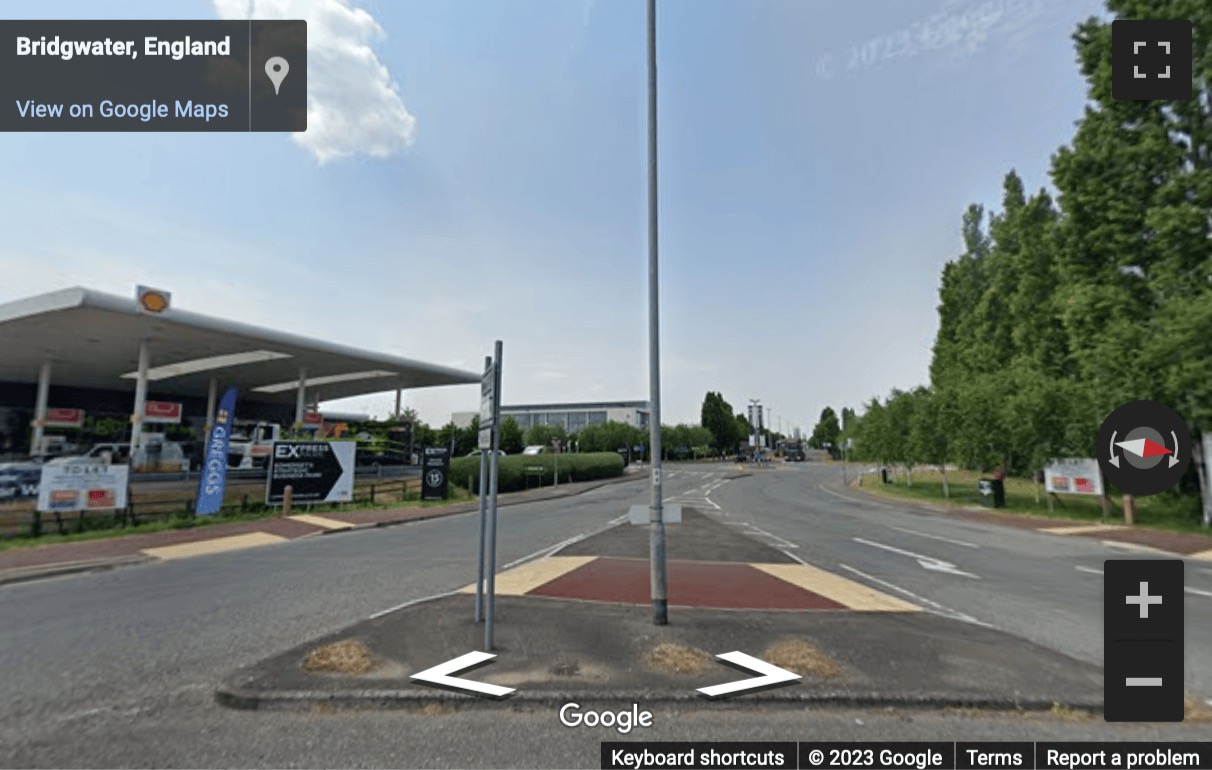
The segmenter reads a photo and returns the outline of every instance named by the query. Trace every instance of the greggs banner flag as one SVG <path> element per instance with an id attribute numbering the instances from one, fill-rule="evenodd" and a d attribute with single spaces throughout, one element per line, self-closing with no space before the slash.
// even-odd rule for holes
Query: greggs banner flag
<path id="1" fill-rule="evenodd" d="M 238 390 L 234 385 L 226 389 L 219 403 L 214 425 L 208 438 L 196 504 L 195 515 L 212 515 L 218 513 L 223 503 L 228 463 L 228 454 Z"/>

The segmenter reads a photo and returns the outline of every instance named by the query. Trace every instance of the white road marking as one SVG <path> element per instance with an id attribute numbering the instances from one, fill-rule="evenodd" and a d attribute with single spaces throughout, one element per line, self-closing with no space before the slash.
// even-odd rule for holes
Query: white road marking
<path id="1" fill-rule="evenodd" d="M 934 571 L 977 579 L 981 579 L 980 576 L 960 570 L 955 565 L 937 558 L 918 554 L 891 546 L 860 538 L 854 537 L 854 541 L 895 553 L 913 558 L 918 561 L 919 565 L 928 570 Z"/>
<path id="2" fill-rule="evenodd" d="M 897 510 L 896 507 L 869 500 L 861 500 L 837 492 L 826 487 L 822 484 L 817 484 L 819 489 L 835 497 L 854 503 L 874 506 L 891 510 Z"/>
<path id="3" fill-rule="evenodd" d="M 897 527 L 888 527 L 896 531 L 921 537 L 936 540 L 970 548 L 979 549 L 979 545 L 940 536 Z"/>
<path id="4" fill-rule="evenodd" d="M 553 545 L 547 546 L 499 568 L 496 572 L 500 573 L 534 560 L 551 555 L 560 550 L 593 535 L 606 531 L 628 520 L 628 515 L 623 515 L 611 520 L 604 526 L 596 530 L 569 538 Z M 368 618 L 372 620 L 419 603 L 449 596 L 461 594 L 462 588 L 405 602 L 373 614 Z"/>
<path id="5" fill-rule="evenodd" d="M 1185 586 L 1184 585 L 1184 590 L 1188 593 L 1195 595 L 1212 598 L 1212 592 Z M 1105 571 L 1078 565 L 1074 567 L 1076 570 L 1092 574 L 1103 575 Z"/>
<path id="6" fill-rule="evenodd" d="M 798 545 L 792 542 L 764 530 L 750 523 L 745 523 L 749 528 L 760 535 L 776 542 L 784 548 L 788 548 L 799 549 Z"/>
<path id="7" fill-rule="evenodd" d="M 839 563 L 839 567 L 890 590 L 896 591 L 923 605 L 927 612 L 988 628 L 995 628 L 992 624 L 986 623 L 971 616 L 946 607 L 901 587 L 868 574 L 847 565 Z"/>

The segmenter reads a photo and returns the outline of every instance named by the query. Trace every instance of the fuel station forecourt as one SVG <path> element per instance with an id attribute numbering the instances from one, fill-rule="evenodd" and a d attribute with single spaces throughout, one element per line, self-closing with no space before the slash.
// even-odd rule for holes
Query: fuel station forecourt
<path id="1" fill-rule="evenodd" d="M 320 401 L 393 391 L 416 388 L 479 383 L 479 374 L 382 353 L 363 350 L 176 308 L 169 292 L 140 286 L 132 297 L 123 297 L 78 286 L 0 304 L 0 409 L 8 418 L 0 421 L 0 452 L 38 451 L 49 437 L 45 429 L 66 411 L 131 415 L 130 453 L 134 459 L 148 440 L 143 426 L 168 407 L 148 408 L 160 404 L 180 404 L 175 420 L 183 414 L 206 424 L 200 439 L 205 440 L 214 425 L 221 387 L 237 389 L 241 416 L 300 426 Z"/>

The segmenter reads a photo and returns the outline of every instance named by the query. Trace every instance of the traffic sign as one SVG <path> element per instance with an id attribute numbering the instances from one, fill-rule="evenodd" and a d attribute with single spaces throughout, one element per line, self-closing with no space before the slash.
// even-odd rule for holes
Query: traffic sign
<path id="1" fill-rule="evenodd" d="M 481 385 L 480 428 L 489 428 L 493 425 L 495 414 L 496 384 L 496 366 L 489 366 L 482 378 Z M 491 448 L 482 446 L 481 448 Z"/>
<path id="2" fill-rule="evenodd" d="M 449 449 L 445 447 L 425 447 L 423 456 L 422 469 L 422 500 L 440 500 L 446 498 L 448 489 L 449 459 Z"/>
<path id="3" fill-rule="evenodd" d="M 274 443 L 270 458 L 266 500 L 268 505 L 283 504 L 286 486 L 292 486 L 292 502 L 347 502 L 352 500 L 354 476 L 356 442 L 348 441 L 279 441 Z"/>

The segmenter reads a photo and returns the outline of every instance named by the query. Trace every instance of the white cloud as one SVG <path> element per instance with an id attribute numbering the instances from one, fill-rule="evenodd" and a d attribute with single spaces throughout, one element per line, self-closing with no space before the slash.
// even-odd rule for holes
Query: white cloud
<path id="1" fill-rule="evenodd" d="M 313 154 L 320 163 L 360 154 L 376 158 L 387 158 L 406 150 L 415 139 L 416 119 L 408 110 L 388 70 L 371 44 L 385 35 L 382 27 L 366 10 L 352 7 L 344 0 L 212 0 L 218 16 L 225 19 L 305 19 L 308 23 L 308 131 L 292 135 L 294 140 Z"/>

